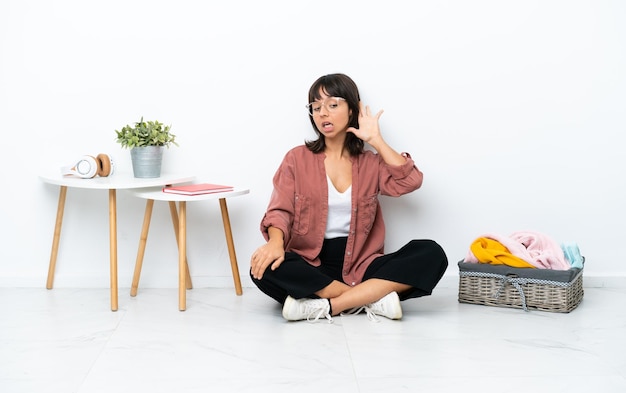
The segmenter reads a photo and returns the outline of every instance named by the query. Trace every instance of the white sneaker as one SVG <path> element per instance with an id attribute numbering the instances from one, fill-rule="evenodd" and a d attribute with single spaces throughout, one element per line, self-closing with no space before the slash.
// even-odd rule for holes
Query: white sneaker
<path id="1" fill-rule="evenodd" d="M 305 319 L 310 322 L 317 322 L 321 317 L 328 319 L 329 323 L 333 322 L 330 313 L 330 304 L 328 299 L 307 299 L 309 298 L 298 299 L 288 296 L 285 301 L 282 312 L 283 317 L 287 320 L 292 321 L 304 320 Z"/>
<path id="2" fill-rule="evenodd" d="M 396 292 L 392 292 L 387 295 L 376 302 L 342 312 L 341 315 L 353 315 L 358 314 L 364 311 L 369 319 L 374 322 L 379 322 L 377 315 L 383 316 L 390 319 L 402 319 L 402 310 L 398 294 Z"/>
<path id="3" fill-rule="evenodd" d="M 379 300 L 371 304 L 367 307 L 371 313 L 395 320 L 397 319 L 401 319 L 403 315 L 399 297 L 396 292 L 392 292 Z"/>

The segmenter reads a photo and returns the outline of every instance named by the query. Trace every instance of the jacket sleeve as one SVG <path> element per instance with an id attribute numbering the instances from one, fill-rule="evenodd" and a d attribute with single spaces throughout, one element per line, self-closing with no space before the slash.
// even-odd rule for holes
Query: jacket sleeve
<path id="1" fill-rule="evenodd" d="M 284 235 L 284 245 L 288 244 L 291 235 L 290 231 L 294 217 L 294 201 L 295 185 L 293 160 L 286 156 L 273 177 L 273 189 L 268 206 L 260 225 L 260 229 L 265 239 L 269 240 L 268 227 L 274 227 L 280 229 Z"/>
<path id="2" fill-rule="evenodd" d="M 401 153 L 406 159 L 405 163 L 399 166 L 393 166 L 386 164 L 379 156 L 379 164 L 380 168 L 379 175 L 379 181 L 380 191 L 382 195 L 391 196 L 400 196 L 411 192 L 421 187 L 423 180 L 423 174 L 416 166 L 411 156 L 407 153 Z"/>

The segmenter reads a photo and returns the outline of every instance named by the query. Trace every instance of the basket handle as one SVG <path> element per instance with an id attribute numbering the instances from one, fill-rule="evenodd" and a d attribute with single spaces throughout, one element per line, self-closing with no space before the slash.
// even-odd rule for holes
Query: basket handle
<path id="1" fill-rule="evenodd" d="M 527 280 L 523 278 L 520 278 L 516 275 L 510 273 L 500 279 L 500 286 L 496 292 L 493 297 L 498 299 L 507 282 L 514 286 L 517 290 L 519 294 L 522 301 L 522 307 L 524 311 L 529 311 L 527 307 L 526 302 L 525 295 L 522 286 L 519 284 L 526 284 Z"/>

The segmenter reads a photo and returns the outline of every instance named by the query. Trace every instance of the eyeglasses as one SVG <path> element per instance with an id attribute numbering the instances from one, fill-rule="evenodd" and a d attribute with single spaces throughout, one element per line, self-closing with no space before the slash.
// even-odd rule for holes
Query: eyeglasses
<path id="1" fill-rule="evenodd" d="M 345 99 L 340 97 L 329 97 L 323 100 L 309 103 L 306 107 L 310 116 L 319 115 L 323 106 L 328 113 L 332 113 L 337 111 L 340 101 L 345 101 Z"/>

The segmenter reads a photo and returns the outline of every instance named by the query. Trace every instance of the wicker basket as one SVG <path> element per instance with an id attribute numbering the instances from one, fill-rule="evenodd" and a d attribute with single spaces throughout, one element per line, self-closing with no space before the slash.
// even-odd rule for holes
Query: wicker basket
<path id="1" fill-rule="evenodd" d="M 458 302 L 491 306 L 506 307 L 554 312 L 569 312 L 576 308 L 582 300 L 584 294 L 583 285 L 583 269 L 571 269 L 567 271 L 559 271 L 540 269 L 513 268 L 508 266 L 467 263 L 460 261 L 459 266 L 460 272 L 459 295 Z"/>

